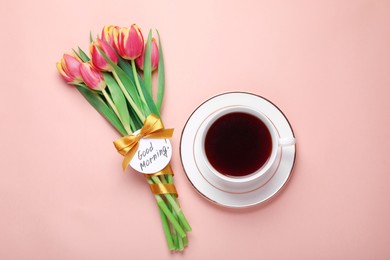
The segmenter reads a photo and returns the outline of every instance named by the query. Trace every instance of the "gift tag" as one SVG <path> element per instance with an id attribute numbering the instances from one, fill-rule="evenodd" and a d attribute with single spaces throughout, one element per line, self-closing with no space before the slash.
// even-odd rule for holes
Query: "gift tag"
<path id="1" fill-rule="evenodd" d="M 139 142 L 139 146 L 134 156 L 130 162 L 130 166 L 137 171 L 146 174 L 152 174 L 160 171 L 166 167 L 169 163 L 171 159 L 172 155 L 172 149 L 170 141 L 167 139 L 154 139 L 142 138 Z"/>

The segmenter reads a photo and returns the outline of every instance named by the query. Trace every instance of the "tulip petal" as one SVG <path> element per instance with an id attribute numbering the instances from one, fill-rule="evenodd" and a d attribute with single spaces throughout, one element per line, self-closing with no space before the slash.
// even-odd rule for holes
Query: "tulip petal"
<path id="1" fill-rule="evenodd" d="M 92 89 L 97 90 L 102 90 L 104 89 L 106 85 L 103 78 L 102 74 L 94 68 L 92 66 L 90 63 L 82 63 L 80 66 L 80 71 L 82 78 L 86 85 Z"/>
<path id="2" fill-rule="evenodd" d="M 61 63 L 62 62 L 57 62 L 56 64 L 57 70 L 58 70 L 60 74 L 66 82 L 71 82 L 72 80 L 72 78 L 71 78 L 67 75 L 63 69 L 63 67 Z"/>
<path id="3" fill-rule="evenodd" d="M 64 54 L 63 59 L 66 66 L 64 69 L 66 68 L 67 74 L 74 78 L 76 78 L 80 76 L 79 68 L 81 61 L 76 58 L 73 56 L 66 54 Z"/>
<path id="4" fill-rule="evenodd" d="M 79 64 L 80 66 L 81 62 L 77 57 L 67 54 L 64 54 L 60 61 L 56 64 L 56 66 L 59 72 L 63 78 L 67 83 L 78 82 L 82 82 L 82 80 L 79 69 Z"/>
<path id="5" fill-rule="evenodd" d="M 157 69 L 159 61 L 159 51 L 155 38 L 152 38 L 152 42 L 151 59 L 152 70 L 153 72 L 156 68 Z"/>
<path id="6" fill-rule="evenodd" d="M 114 30 L 113 33 L 113 42 L 114 48 L 122 58 L 122 53 L 120 49 L 120 40 L 122 28 L 121 28 L 117 30 Z"/>
<path id="7" fill-rule="evenodd" d="M 143 53 L 135 60 L 136 64 L 139 69 L 143 70 L 144 66 L 144 50 Z M 145 48 L 144 49 L 145 51 Z"/>
<path id="8" fill-rule="evenodd" d="M 105 53 L 112 62 L 117 63 L 118 59 L 117 55 L 112 47 L 106 42 L 98 38 L 96 40 L 91 43 L 90 47 L 91 59 L 94 66 L 100 70 L 105 71 L 112 71 L 112 67 L 105 59 L 97 49 L 97 47 L 99 47 L 101 51 Z"/>
<path id="9" fill-rule="evenodd" d="M 118 61 L 118 58 L 113 48 L 106 42 L 100 39 L 97 39 L 97 41 L 98 45 L 107 56 L 115 63 L 119 62 Z"/>
<path id="10" fill-rule="evenodd" d="M 128 57 L 125 52 L 124 45 L 124 41 L 125 43 L 127 36 L 128 38 L 128 28 L 124 27 L 125 28 L 121 28 L 118 35 L 117 40 L 115 45 L 120 56 L 126 59 L 128 59 Z"/>
<path id="11" fill-rule="evenodd" d="M 137 58 L 142 54 L 144 46 L 144 40 L 140 29 L 137 25 L 133 24 L 130 28 L 124 27 L 119 29 L 119 35 L 116 41 L 114 37 L 115 47 L 122 58 L 129 60 L 133 60 Z"/>
<path id="12" fill-rule="evenodd" d="M 105 60 L 100 54 L 96 48 L 95 46 L 91 45 L 90 51 L 91 55 L 91 59 L 94 66 L 100 70 L 102 70 L 106 71 L 110 70 L 110 66 L 109 65 Z"/>
<path id="13" fill-rule="evenodd" d="M 102 32 L 101 39 L 106 42 L 111 46 L 114 48 L 115 47 L 114 40 L 115 42 L 115 37 L 117 37 L 117 33 L 120 28 L 117 26 L 109 25 L 107 26 L 108 25 L 104 26 Z"/>

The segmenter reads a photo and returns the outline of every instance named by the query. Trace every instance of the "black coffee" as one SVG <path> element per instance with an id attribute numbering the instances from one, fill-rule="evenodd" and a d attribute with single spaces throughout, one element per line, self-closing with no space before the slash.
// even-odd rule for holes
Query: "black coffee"
<path id="1" fill-rule="evenodd" d="M 266 125 L 258 118 L 250 114 L 239 112 L 234 112 L 225 115 L 216 120 L 211 126 L 206 134 L 205 143 L 205 150 L 207 158 L 211 165 L 219 172 L 227 176 L 236 177 L 241 177 L 253 173 L 262 167 L 270 157 L 272 149 L 272 142 L 271 135 Z"/>

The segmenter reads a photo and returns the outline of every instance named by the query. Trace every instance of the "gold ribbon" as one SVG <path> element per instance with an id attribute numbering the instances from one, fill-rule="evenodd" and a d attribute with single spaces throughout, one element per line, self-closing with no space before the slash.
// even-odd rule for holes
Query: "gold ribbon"
<path id="1" fill-rule="evenodd" d="M 139 140 L 143 138 L 162 139 L 168 138 L 172 137 L 173 133 L 173 129 L 165 129 L 161 120 L 155 115 L 151 113 L 146 119 L 143 126 L 140 131 L 137 135 L 128 135 L 119 139 L 114 142 L 115 147 L 120 154 L 124 156 L 124 159 L 122 163 L 123 170 L 125 171 L 127 166 L 130 162 L 137 150 L 139 146 Z"/>
<path id="2" fill-rule="evenodd" d="M 175 187 L 174 184 L 150 184 L 150 188 L 153 194 L 165 194 L 170 193 L 168 194 L 173 194 L 176 196 L 177 196 L 177 192 Z"/>
<path id="3" fill-rule="evenodd" d="M 178 197 L 178 193 L 177 192 L 174 184 L 165 183 L 157 184 L 156 184 L 152 183 L 154 184 L 149 184 L 151 190 L 153 194 L 165 194 L 170 193 L 168 194 L 173 194 L 177 197 Z M 165 168 L 160 171 L 153 174 L 144 174 L 146 178 L 147 177 L 151 177 L 165 175 L 174 175 L 172 170 L 169 164 L 165 167 Z"/>

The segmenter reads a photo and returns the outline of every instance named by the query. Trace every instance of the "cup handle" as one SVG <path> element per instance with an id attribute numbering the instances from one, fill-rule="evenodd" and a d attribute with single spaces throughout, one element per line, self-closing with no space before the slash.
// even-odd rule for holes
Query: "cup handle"
<path id="1" fill-rule="evenodd" d="M 279 146 L 286 146 L 295 145 L 296 141 L 294 137 L 289 137 L 285 138 L 280 138 L 279 141 Z"/>

